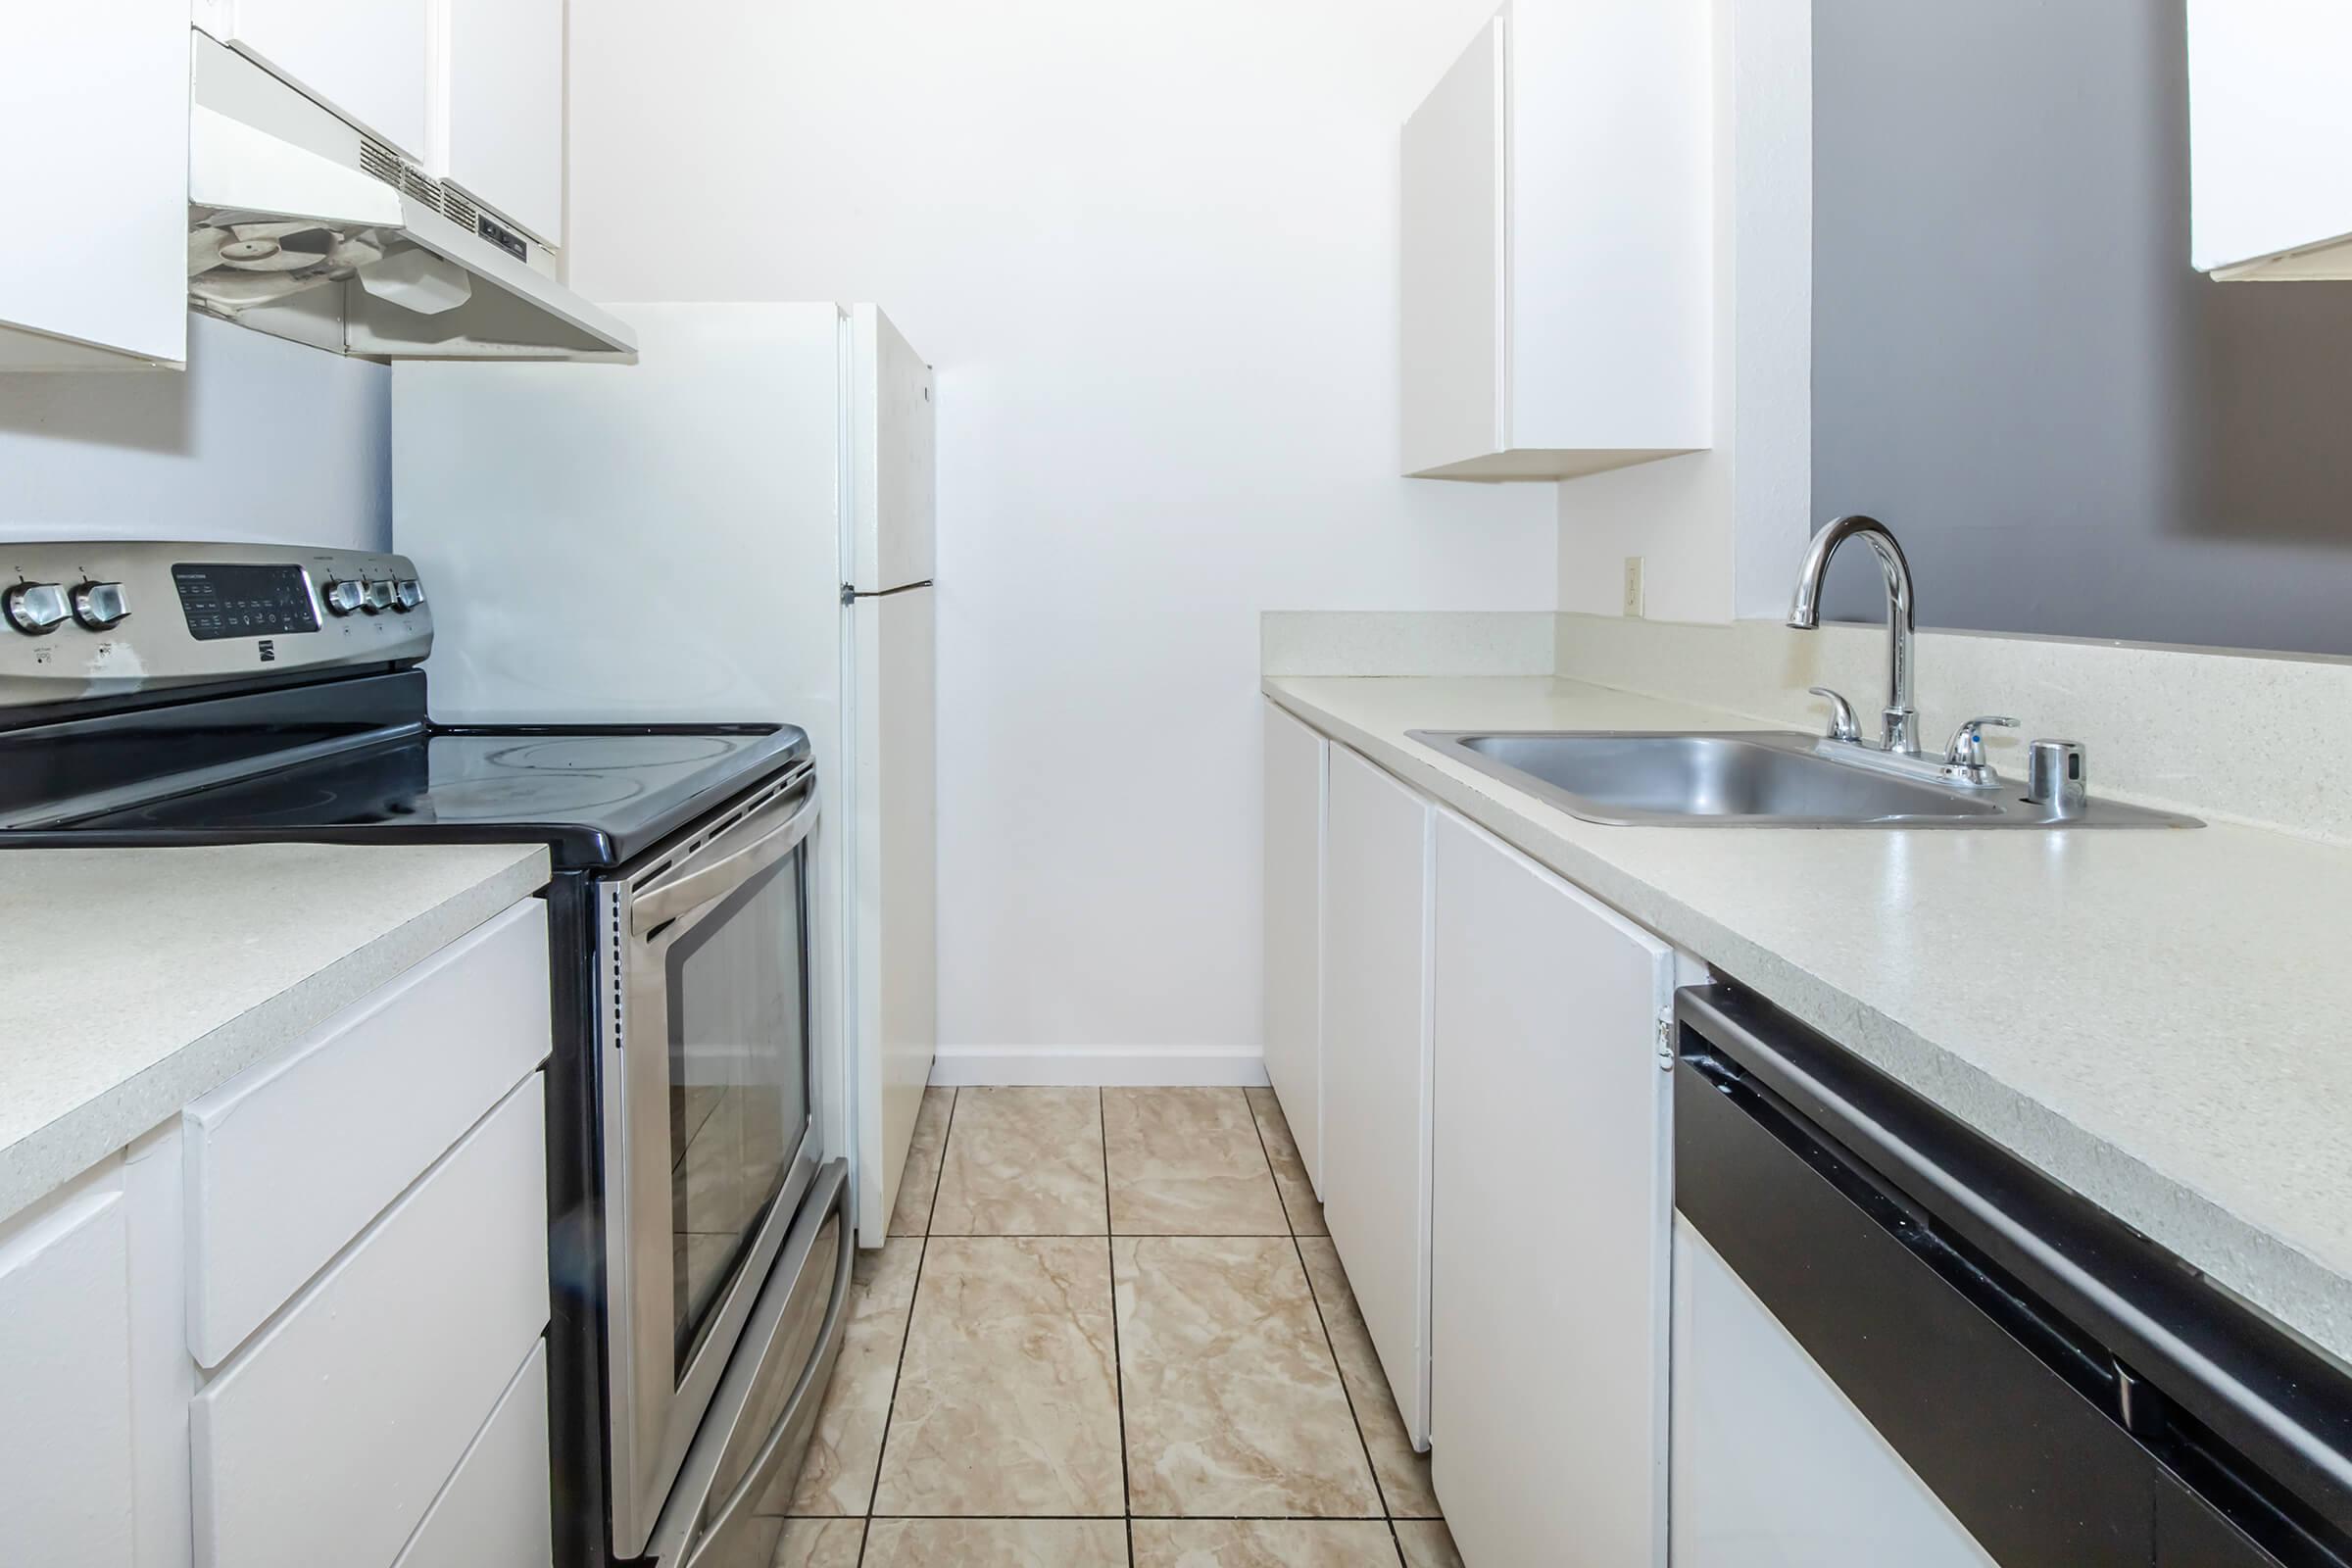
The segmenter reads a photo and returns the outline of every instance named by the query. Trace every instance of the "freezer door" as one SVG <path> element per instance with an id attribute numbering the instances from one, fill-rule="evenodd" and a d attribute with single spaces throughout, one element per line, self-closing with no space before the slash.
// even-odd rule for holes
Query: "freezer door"
<path id="1" fill-rule="evenodd" d="M 935 590 L 925 588 L 858 602 L 853 613 L 853 686 L 852 835 L 846 851 L 850 912 L 850 985 L 859 1147 L 858 1217 L 862 1245 L 880 1246 L 936 1048 Z"/>
<path id="2" fill-rule="evenodd" d="M 839 695 L 844 316 L 833 304 L 631 306 L 640 333 L 640 365 L 404 364 L 393 370 L 393 534 L 416 567 L 434 608 L 436 640 L 428 667 L 433 717 L 446 722 L 789 721 L 808 731 L 821 768 L 829 768 Z"/>
<path id="3" fill-rule="evenodd" d="M 881 592 L 934 578 L 935 508 L 934 390 L 931 369 L 876 306 L 859 304 L 851 310 L 853 400 L 857 475 L 847 557 L 853 564 L 852 584 L 860 592 Z"/>

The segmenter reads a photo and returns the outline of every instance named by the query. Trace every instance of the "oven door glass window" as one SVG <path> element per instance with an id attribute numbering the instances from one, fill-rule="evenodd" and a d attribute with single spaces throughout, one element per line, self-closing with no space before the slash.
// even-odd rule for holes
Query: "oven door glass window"
<path id="1" fill-rule="evenodd" d="M 662 956 L 668 1017 L 674 1366 L 680 1377 L 694 1357 L 792 1167 L 809 1126 L 809 1057 L 805 997 L 806 851 L 799 849 L 733 892 L 674 939 Z"/>

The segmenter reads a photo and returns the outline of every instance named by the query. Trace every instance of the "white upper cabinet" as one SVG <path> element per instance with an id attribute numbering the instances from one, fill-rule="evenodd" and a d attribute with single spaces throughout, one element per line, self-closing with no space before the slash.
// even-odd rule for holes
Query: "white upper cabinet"
<path id="1" fill-rule="evenodd" d="M 1714 91 L 1711 8 L 1700 0 L 1515 0 L 1483 28 L 1404 125 L 1401 142 L 1400 326 L 1402 468 L 1408 475 L 1489 480 L 1560 478 L 1706 448 L 1711 438 Z"/>
<path id="2" fill-rule="evenodd" d="M 499 210 L 547 245 L 562 245 L 564 152 L 564 0 L 446 0 L 446 177 L 478 200 Z"/>
<path id="3" fill-rule="evenodd" d="M 433 0 L 195 0 L 196 24 L 416 162 L 428 158 L 430 42 L 433 20 Z"/>
<path id="4" fill-rule="evenodd" d="M 188 33 L 182 0 L 79 0 L 11 8 L 9 46 L 0 52 L 0 146 L 5 148 L 8 208 L 27 229 L 0 251 L 0 370 L 174 367 L 185 361 L 186 200 L 188 142 Z"/>
<path id="5" fill-rule="evenodd" d="M 2304 0 L 2187 0 L 2191 140 L 2193 266 L 2226 280 L 2352 279 L 2352 8 Z"/>

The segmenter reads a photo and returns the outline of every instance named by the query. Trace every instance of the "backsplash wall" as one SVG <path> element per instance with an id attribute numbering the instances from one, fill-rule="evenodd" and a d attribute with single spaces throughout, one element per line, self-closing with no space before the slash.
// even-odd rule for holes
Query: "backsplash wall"
<path id="1" fill-rule="evenodd" d="M 344 359 L 202 318 L 192 318 L 187 370 L 0 374 L 0 541 L 112 537 L 293 542 L 367 549 L 386 549 L 389 538 L 389 375 L 385 367 Z"/>

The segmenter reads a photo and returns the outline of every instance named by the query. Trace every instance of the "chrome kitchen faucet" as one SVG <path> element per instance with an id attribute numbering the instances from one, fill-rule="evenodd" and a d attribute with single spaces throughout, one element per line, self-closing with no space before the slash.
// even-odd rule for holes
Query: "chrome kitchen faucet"
<path id="1" fill-rule="evenodd" d="M 1877 519 L 1859 514 L 1838 516 L 1815 536 L 1801 568 L 1787 625 L 1795 630 L 1815 630 L 1819 623 L 1819 598 L 1826 569 L 1838 548 L 1849 539 L 1860 537 L 1879 557 L 1888 599 L 1888 686 L 1880 750 L 1897 756 L 1918 757 L 1918 715 L 1913 703 L 1913 637 L 1916 630 L 1912 580 L 1906 558 L 1890 531 Z M 1849 708 L 1832 693 L 1839 716 L 1836 736 L 1839 739 L 1859 740 Z"/>
<path id="2" fill-rule="evenodd" d="M 1916 628 L 1912 576 L 1900 545 L 1882 521 L 1859 514 L 1837 517 L 1816 535 L 1803 562 L 1787 624 L 1796 630 L 1815 630 L 1819 624 L 1819 598 L 1828 564 L 1841 544 L 1858 537 L 1872 549 L 1881 565 L 1888 601 L 1888 680 L 1881 739 L 1874 751 L 1862 743 L 1859 724 L 1847 700 L 1827 686 L 1810 689 L 1831 703 L 1834 716 L 1823 746 L 1842 754 L 1849 746 L 1859 754 L 1844 759 L 1888 771 L 1932 777 L 1943 783 L 1978 789 L 1994 788 L 2000 781 L 1985 753 L 1982 733 L 1985 726 L 2018 727 L 2016 717 L 1984 715 L 1968 719 L 1955 731 L 1940 760 L 1923 757 L 1918 742 L 1919 717 L 1913 700 L 1913 640 Z"/>

